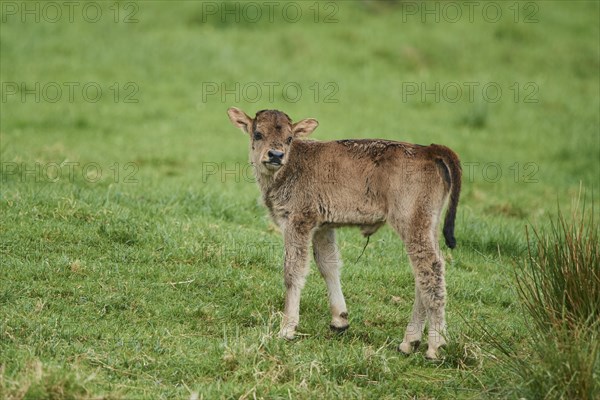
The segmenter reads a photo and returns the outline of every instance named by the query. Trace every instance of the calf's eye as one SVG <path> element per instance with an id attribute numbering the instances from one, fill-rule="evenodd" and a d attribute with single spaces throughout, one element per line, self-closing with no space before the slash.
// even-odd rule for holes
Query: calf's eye
<path id="1" fill-rule="evenodd" d="M 292 142 L 293 138 L 293 136 L 292 138 L 291 136 L 287 138 L 286 142 L 288 145 Z"/>
<path id="2" fill-rule="evenodd" d="M 254 140 L 261 140 L 263 137 L 261 133 L 257 131 L 255 132 L 254 132 L 253 136 Z"/>

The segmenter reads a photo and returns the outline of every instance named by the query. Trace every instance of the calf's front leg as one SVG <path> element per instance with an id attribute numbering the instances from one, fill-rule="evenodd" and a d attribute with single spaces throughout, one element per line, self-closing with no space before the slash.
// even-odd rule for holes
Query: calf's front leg
<path id="1" fill-rule="evenodd" d="M 295 338 L 296 329 L 299 323 L 300 294 L 305 282 L 308 271 L 308 251 L 310 240 L 311 230 L 302 225 L 297 226 L 293 224 L 288 223 L 285 229 L 284 234 L 285 260 L 284 258 L 284 281 L 286 289 L 285 299 L 284 314 L 281 325 L 280 336 L 290 340 Z"/>
<path id="2" fill-rule="evenodd" d="M 332 318 L 330 326 L 334 330 L 342 332 L 348 328 L 348 314 L 344 297 L 341 289 L 340 274 L 341 262 L 339 254 L 339 250 L 336 244 L 334 229 L 325 227 L 316 231 L 313 237 L 313 250 L 315 261 L 323 278 L 326 282 Z"/>

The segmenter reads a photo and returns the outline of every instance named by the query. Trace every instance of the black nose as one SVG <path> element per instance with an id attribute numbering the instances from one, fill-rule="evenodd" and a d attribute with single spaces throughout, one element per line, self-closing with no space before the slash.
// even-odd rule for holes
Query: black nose
<path id="1" fill-rule="evenodd" d="M 275 150 L 269 150 L 268 153 L 269 161 L 271 162 L 280 163 L 284 155 L 284 152 L 279 151 Z"/>

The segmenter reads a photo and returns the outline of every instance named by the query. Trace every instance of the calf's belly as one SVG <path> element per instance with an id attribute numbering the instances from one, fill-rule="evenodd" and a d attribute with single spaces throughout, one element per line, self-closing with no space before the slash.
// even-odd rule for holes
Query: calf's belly
<path id="1" fill-rule="evenodd" d="M 386 213 L 383 207 L 379 207 L 372 204 L 363 204 L 356 202 L 353 204 L 348 204 L 344 207 L 331 208 L 322 213 L 323 221 L 327 223 L 343 225 L 358 225 L 362 226 L 377 225 L 385 222 L 386 217 Z"/>

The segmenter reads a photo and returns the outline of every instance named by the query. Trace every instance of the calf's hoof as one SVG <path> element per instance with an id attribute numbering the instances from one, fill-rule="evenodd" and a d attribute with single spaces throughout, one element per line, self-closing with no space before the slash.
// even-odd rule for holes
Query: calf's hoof
<path id="1" fill-rule="evenodd" d="M 444 345 L 442 345 L 436 349 L 432 348 L 428 348 L 428 349 L 425 354 L 425 358 L 431 361 L 435 361 L 440 359 L 438 350 L 445 347 L 445 343 Z"/>
<path id="2" fill-rule="evenodd" d="M 437 360 L 438 358 L 437 351 L 433 349 L 428 349 L 425 354 L 425 358 L 431 361 Z"/>
<path id="3" fill-rule="evenodd" d="M 338 316 L 334 316 L 330 324 L 330 329 L 333 331 L 340 333 L 345 331 L 349 328 L 348 317 L 348 313 L 346 312 L 342 312 Z"/>
<path id="4" fill-rule="evenodd" d="M 342 333 L 346 331 L 349 327 L 349 325 L 346 321 L 346 324 L 344 325 L 339 326 L 334 324 L 335 323 L 330 324 L 330 329 L 335 332 L 338 333 Z"/>
<path id="5" fill-rule="evenodd" d="M 297 327 L 294 326 L 290 327 L 282 327 L 279 333 L 279 337 L 288 340 L 294 340 L 296 336 L 296 328 Z"/>
<path id="6" fill-rule="evenodd" d="M 419 347 L 421 342 L 419 341 L 421 340 L 417 340 L 410 342 L 404 341 L 399 345 L 398 350 L 406 355 L 409 355 L 416 351 Z"/>

